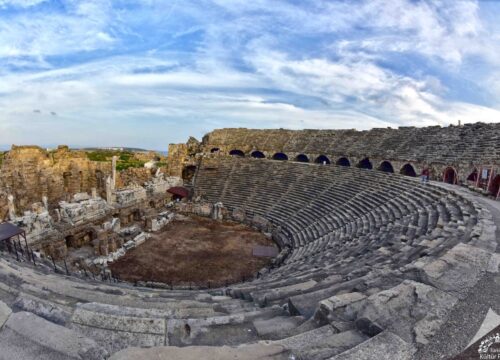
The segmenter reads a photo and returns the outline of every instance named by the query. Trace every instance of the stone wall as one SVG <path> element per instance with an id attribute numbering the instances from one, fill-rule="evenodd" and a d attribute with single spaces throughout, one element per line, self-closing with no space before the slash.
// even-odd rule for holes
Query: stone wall
<path id="1" fill-rule="evenodd" d="M 55 208 L 60 201 L 69 201 L 74 194 L 83 192 L 91 193 L 93 188 L 97 188 L 97 194 L 104 198 L 106 197 L 106 178 L 112 175 L 112 167 L 111 162 L 99 162 L 89 160 L 86 153 L 82 151 L 71 150 L 66 146 L 59 146 L 57 150 L 48 151 L 37 146 L 14 146 L 6 153 L 0 167 L 0 221 L 7 220 L 8 216 L 8 195 L 14 195 L 16 209 L 20 215 L 25 210 L 29 210 L 32 204 L 41 201 L 43 196 L 47 197 L 50 208 Z M 137 184 L 141 185 L 153 178 L 155 171 L 150 169 L 142 168 L 130 168 L 117 173 L 116 188 L 122 188 Z M 154 156 L 155 153 L 144 153 L 143 156 Z"/>
<path id="2" fill-rule="evenodd" d="M 105 191 L 105 179 L 111 172 L 111 163 L 95 162 L 89 160 L 83 151 L 71 151 L 65 146 L 61 146 L 55 151 L 48 151 L 36 146 L 13 146 L 11 151 L 6 154 L 0 170 L 0 219 L 5 219 L 6 210 L 4 198 L 6 193 L 14 196 L 16 208 L 20 211 L 27 209 L 34 203 L 41 201 L 42 197 L 47 196 L 50 206 L 56 206 L 59 201 L 68 200 L 73 194 L 81 192 L 91 192 L 91 188 L 97 188 L 99 192 Z"/>
<path id="3" fill-rule="evenodd" d="M 443 128 L 438 126 L 425 127 L 376 128 L 368 131 L 346 130 L 288 130 L 219 129 L 211 132 L 204 136 L 200 147 L 202 155 L 209 156 L 229 155 L 233 151 L 241 151 L 246 157 L 250 157 L 254 151 L 260 151 L 265 158 L 272 158 L 277 153 L 285 153 L 289 160 L 296 160 L 297 156 L 305 155 L 311 163 L 323 154 L 332 163 L 336 163 L 343 157 L 347 158 L 353 167 L 367 157 L 374 169 L 378 169 L 384 161 L 389 161 L 395 172 L 399 172 L 405 164 L 410 164 L 418 175 L 425 165 L 430 168 L 432 179 L 441 180 L 446 169 L 451 168 L 456 171 L 459 181 L 465 181 L 475 169 L 479 170 L 483 166 L 494 170 L 498 175 L 500 163 L 500 124 L 475 123 L 462 126 L 451 126 Z"/>

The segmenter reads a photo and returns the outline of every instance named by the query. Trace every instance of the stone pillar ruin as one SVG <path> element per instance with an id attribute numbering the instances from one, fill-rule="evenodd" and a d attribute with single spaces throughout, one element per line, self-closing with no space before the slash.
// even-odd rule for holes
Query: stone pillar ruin
<path id="1" fill-rule="evenodd" d="M 222 202 L 217 202 L 219 203 L 214 204 L 212 214 L 212 218 L 215 220 L 222 220 L 223 218 L 223 210 L 222 212 L 223 207 L 224 207 Z"/>
<path id="2" fill-rule="evenodd" d="M 97 190 L 94 186 L 91 190 L 93 200 L 94 199 L 98 198 L 97 197 Z"/>
<path id="3" fill-rule="evenodd" d="M 42 201 L 44 209 L 47 211 L 49 210 L 48 201 L 48 200 L 47 196 L 42 196 Z"/>
<path id="4" fill-rule="evenodd" d="M 106 180 L 106 199 L 107 203 L 111 205 L 113 201 L 112 200 L 113 190 L 112 181 L 111 177 L 108 176 Z"/>
<path id="5" fill-rule="evenodd" d="M 113 156 L 112 159 L 112 190 L 114 190 L 116 186 L 116 170 L 117 156 Z"/>
<path id="6" fill-rule="evenodd" d="M 15 220 L 16 216 L 16 211 L 14 201 L 14 196 L 12 195 L 8 195 L 8 205 L 9 217 L 11 221 Z"/>

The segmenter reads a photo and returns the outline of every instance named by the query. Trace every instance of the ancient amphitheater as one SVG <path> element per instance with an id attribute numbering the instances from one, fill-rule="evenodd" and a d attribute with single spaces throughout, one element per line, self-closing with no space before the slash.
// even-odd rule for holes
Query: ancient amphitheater
<path id="1" fill-rule="evenodd" d="M 0 359 L 439 359 L 478 354 L 479 336 L 491 314 L 500 313 L 500 257 L 497 251 L 500 217 L 500 124 L 475 123 L 463 126 L 356 130 L 268 130 L 224 129 L 211 132 L 199 142 L 192 137 L 186 144 L 170 144 L 167 166 L 117 171 L 113 162 L 95 162 L 63 146 L 52 152 L 35 147 L 14 147 L 5 155 L 0 172 L 0 218 L 7 220 L 0 227 L 0 319 Z M 279 251 L 264 267 L 242 280 L 220 284 L 158 282 L 154 279 L 131 282 L 122 281 L 109 267 L 129 252 L 140 247 L 178 218 L 201 215 L 216 222 L 236 222 L 252 227 L 274 242 Z M 424 168 L 429 168 L 431 182 L 423 185 L 418 177 Z M 86 249 L 80 262 L 69 261 Z"/>

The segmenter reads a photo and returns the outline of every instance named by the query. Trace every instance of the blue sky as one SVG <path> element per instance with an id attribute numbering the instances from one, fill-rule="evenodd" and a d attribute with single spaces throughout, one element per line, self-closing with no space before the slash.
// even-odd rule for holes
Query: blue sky
<path id="1" fill-rule="evenodd" d="M 90 146 L 130 146 L 165 150 L 169 143 L 185 142 L 190 134 L 200 139 L 204 133 L 219 127 L 277 128 L 358 128 L 440 125 L 461 122 L 500 122 L 500 2 L 464 0 L 419 1 L 413 0 L 322 1 L 318 0 L 195 0 L 136 0 L 0 0 L 0 146 L 23 144 Z"/>

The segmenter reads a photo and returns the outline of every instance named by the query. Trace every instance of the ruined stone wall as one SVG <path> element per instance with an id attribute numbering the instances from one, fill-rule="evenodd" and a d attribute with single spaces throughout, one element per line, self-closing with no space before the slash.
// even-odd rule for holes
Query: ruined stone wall
<path id="1" fill-rule="evenodd" d="M 189 165 L 193 165 L 196 163 L 195 156 L 201 151 L 200 144 L 195 138 L 191 137 L 186 144 L 169 144 L 168 151 L 167 164 L 167 168 L 166 173 L 170 176 L 174 176 L 183 177 L 183 170 Z"/>
<path id="2" fill-rule="evenodd" d="M 0 219 L 4 219 L 6 212 L 4 197 L 6 193 L 13 195 L 18 213 L 30 207 L 32 203 L 41 201 L 42 196 L 47 196 L 50 205 L 55 206 L 60 200 L 64 200 L 73 194 L 80 192 L 90 192 L 93 187 L 101 191 L 105 191 L 105 179 L 111 172 L 111 164 L 89 161 L 84 152 L 76 151 L 71 151 L 65 146 L 61 146 L 55 151 L 49 152 L 39 147 L 33 146 L 13 146 L 11 151 L 6 154 L 0 170 Z"/>
<path id="3" fill-rule="evenodd" d="M 91 193 L 92 188 L 96 188 L 99 196 L 106 197 L 106 178 L 112 174 L 112 162 L 99 162 L 89 160 L 86 153 L 82 151 L 69 150 L 67 146 L 60 146 L 56 151 L 47 151 L 37 146 L 13 146 L 11 150 L 6 153 L 0 168 L 0 221 L 6 220 L 8 212 L 8 195 L 14 195 L 16 209 L 19 214 L 30 208 L 33 203 L 40 202 L 43 196 L 47 196 L 50 207 L 56 207 L 59 201 L 70 199 L 72 195 L 82 192 Z M 154 177 L 154 171 L 143 168 L 131 168 L 117 173 L 117 188 L 121 188 L 136 184 L 142 185 Z"/>
<path id="4" fill-rule="evenodd" d="M 438 126 L 418 128 L 414 127 L 386 128 L 377 128 L 367 131 L 345 130 L 282 130 L 222 129 L 211 131 L 203 139 L 201 146 L 204 155 L 227 155 L 233 150 L 240 150 L 248 157 L 255 150 L 262 152 L 268 158 L 272 158 L 275 153 L 281 152 L 286 154 L 289 160 L 293 160 L 300 154 L 306 155 L 311 163 L 320 155 L 326 155 L 333 164 L 341 157 L 348 158 L 352 167 L 365 158 L 369 158 L 375 170 L 384 161 L 390 161 L 396 173 L 406 164 L 411 164 L 418 174 L 425 165 L 430 167 L 433 178 L 439 179 L 447 167 L 453 167 L 462 181 L 476 168 L 488 166 L 498 169 L 500 165 L 500 124 L 475 123 L 462 126 L 452 126 L 443 128 Z"/>
<path id="5" fill-rule="evenodd" d="M 151 169 L 143 168 L 128 168 L 128 169 L 121 171 L 117 173 L 116 186 L 118 188 L 122 188 L 130 186 L 135 184 L 138 185 L 142 185 L 146 182 L 150 180 L 156 171 Z"/>

